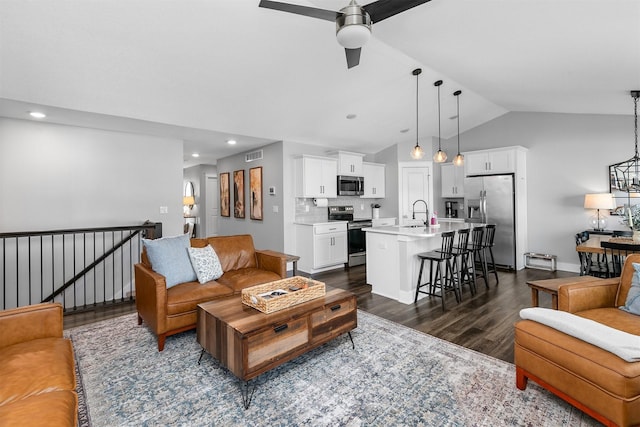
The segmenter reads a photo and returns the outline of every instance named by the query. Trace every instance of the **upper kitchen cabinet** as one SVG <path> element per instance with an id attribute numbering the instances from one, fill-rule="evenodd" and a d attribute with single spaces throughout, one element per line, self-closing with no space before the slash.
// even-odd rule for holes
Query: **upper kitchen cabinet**
<path id="1" fill-rule="evenodd" d="M 338 175 L 359 176 L 363 176 L 363 161 L 364 155 L 350 152 L 338 151 Z"/>
<path id="2" fill-rule="evenodd" d="M 519 150 L 525 150 L 521 147 L 509 147 L 497 149 L 482 150 L 464 153 L 464 162 L 465 176 L 510 173 L 516 172 L 517 166 L 517 159 Z"/>
<path id="3" fill-rule="evenodd" d="M 442 197 L 447 198 L 464 198 L 464 182 L 465 174 L 464 167 L 456 166 L 452 163 L 443 163 L 441 166 L 441 179 L 442 185 L 441 192 Z M 465 163 L 467 157 L 465 155 Z"/>
<path id="4" fill-rule="evenodd" d="M 362 169 L 364 180 L 364 193 L 361 198 L 385 198 L 385 165 L 382 164 L 362 162 Z"/>
<path id="5" fill-rule="evenodd" d="M 337 160 L 333 158 L 329 158 L 305 155 L 295 160 L 296 192 L 296 197 L 304 197 L 337 198 Z"/>

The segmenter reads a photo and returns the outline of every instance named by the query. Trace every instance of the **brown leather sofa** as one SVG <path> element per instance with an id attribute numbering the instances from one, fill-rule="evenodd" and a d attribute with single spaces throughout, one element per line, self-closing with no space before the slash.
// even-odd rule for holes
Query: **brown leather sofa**
<path id="1" fill-rule="evenodd" d="M 628 362 L 610 352 L 532 320 L 522 320 L 515 324 L 515 348 L 516 384 L 519 389 L 525 390 L 528 378 L 535 382 L 606 425 L 631 426 L 640 425 L 640 362 Z M 631 334 L 640 335 L 640 316 L 616 308 L 624 305 L 634 272 L 631 262 L 640 263 L 640 253 L 628 257 L 624 266 L 621 277 L 571 284 L 559 287 L 557 308 Z"/>
<path id="2" fill-rule="evenodd" d="M 78 400 L 76 392 L 75 364 L 72 345 L 70 340 L 63 338 L 63 313 L 61 305 L 47 303 L 0 311 L 0 426 L 11 426 L 45 425 L 50 426 L 75 426 L 77 422 Z"/>
<path id="3" fill-rule="evenodd" d="M 268 253 L 255 249 L 251 235 L 233 235 L 191 239 L 191 247 L 204 247 L 210 244 L 216 252 L 222 266 L 224 273 L 219 279 L 201 284 L 197 281 L 182 283 L 166 289 L 165 277 L 154 271 L 143 248 L 141 263 L 135 265 L 136 304 L 139 324 L 144 321 L 157 336 L 159 351 L 163 351 L 166 337 L 181 332 L 196 328 L 197 305 L 214 299 L 237 294 L 244 288 L 281 279 L 286 277 L 286 255 L 272 252 Z"/>

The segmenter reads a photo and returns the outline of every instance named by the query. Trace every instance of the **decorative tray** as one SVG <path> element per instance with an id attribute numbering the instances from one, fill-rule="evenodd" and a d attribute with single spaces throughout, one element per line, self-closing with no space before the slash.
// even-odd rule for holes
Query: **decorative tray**
<path id="1" fill-rule="evenodd" d="M 241 299 L 243 304 L 253 307 L 264 313 L 270 313 L 284 309 L 325 295 L 325 283 L 301 276 L 292 277 L 255 286 L 243 289 L 241 293 Z"/>

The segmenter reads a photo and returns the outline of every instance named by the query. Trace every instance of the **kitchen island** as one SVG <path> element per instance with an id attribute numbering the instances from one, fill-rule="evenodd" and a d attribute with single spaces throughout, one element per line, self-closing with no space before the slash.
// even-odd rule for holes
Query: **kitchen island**
<path id="1" fill-rule="evenodd" d="M 449 223 L 441 223 L 439 227 L 391 226 L 363 229 L 366 233 L 366 267 L 367 283 L 372 286 L 372 292 L 398 301 L 405 304 L 413 304 L 420 264 L 417 254 L 432 250 L 441 249 L 441 233 L 449 231 L 455 231 L 485 224 L 471 224 L 460 222 L 451 222 Z M 429 263 L 425 262 L 423 273 L 423 283 L 427 281 L 429 276 Z M 420 294 L 419 299 L 427 295 Z"/>

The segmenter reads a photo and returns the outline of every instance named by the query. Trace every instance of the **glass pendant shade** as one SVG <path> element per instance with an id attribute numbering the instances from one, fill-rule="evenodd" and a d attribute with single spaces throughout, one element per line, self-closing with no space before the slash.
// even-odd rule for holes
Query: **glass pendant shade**
<path id="1" fill-rule="evenodd" d="M 433 83 L 437 87 L 438 109 L 438 150 L 433 157 L 434 162 L 439 163 L 444 163 L 447 159 L 447 154 L 441 148 L 441 120 L 440 97 L 440 87 L 443 83 L 441 79 Z"/>
<path id="2" fill-rule="evenodd" d="M 454 166 L 463 166 L 464 162 L 464 156 L 460 152 L 460 123 L 459 100 L 459 96 L 462 92 L 459 90 L 455 91 L 453 95 L 456 97 L 457 111 L 457 144 L 458 152 L 453 161 Z"/>
<path id="3" fill-rule="evenodd" d="M 419 144 L 416 144 L 416 145 L 411 152 L 411 157 L 416 160 L 422 159 L 424 156 L 424 152 L 422 148 L 421 148 Z"/>
<path id="4" fill-rule="evenodd" d="M 447 156 L 446 152 L 445 152 L 440 149 L 439 149 L 433 157 L 433 160 L 437 163 L 442 163 L 446 161 L 447 160 Z"/>

